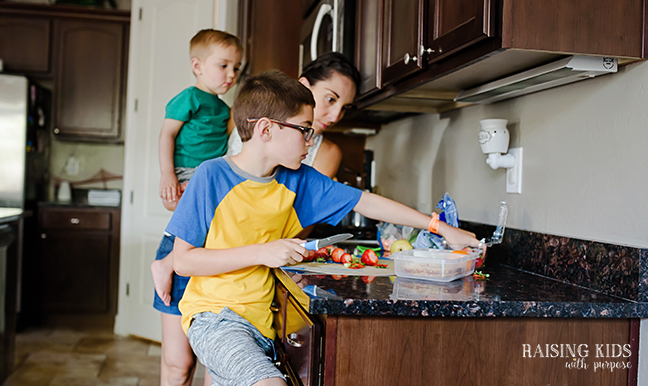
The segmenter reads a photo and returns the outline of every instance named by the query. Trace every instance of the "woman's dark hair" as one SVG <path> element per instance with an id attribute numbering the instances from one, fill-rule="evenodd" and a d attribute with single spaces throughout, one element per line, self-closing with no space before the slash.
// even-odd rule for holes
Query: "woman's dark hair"
<path id="1" fill-rule="evenodd" d="M 356 90 L 359 90 L 361 80 L 359 71 L 357 69 L 345 56 L 338 52 L 330 52 L 321 55 L 314 61 L 310 62 L 303 70 L 300 76 L 306 78 L 311 86 L 315 85 L 317 82 L 329 79 L 333 75 L 332 72 L 334 71 L 351 79 L 354 83 L 356 87 Z"/>

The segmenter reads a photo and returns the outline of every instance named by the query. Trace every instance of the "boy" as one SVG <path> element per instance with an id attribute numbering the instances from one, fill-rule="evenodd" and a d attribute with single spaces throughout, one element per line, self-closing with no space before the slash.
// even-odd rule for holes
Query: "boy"
<path id="1" fill-rule="evenodd" d="M 243 47 L 237 37 L 225 32 L 209 29 L 198 32 L 190 41 L 191 68 L 196 78 L 196 84 L 182 91 L 167 104 L 165 118 L 159 138 L 159 159 L 161 174 L 159 190 L 165 208 L 173 211 L 196 167 L 204 161 L 222 156 L 226 153 L 228 136 L 234 127 L 230 119 L 230 109 L 218 96 L 227 93 L 236 82 L 240 66 Z M 180 326 L 180 313 L 178 305 L 189 278 L 174 275 L 172 263 L 173 236 L 165 234 L 156 253 L 156 260 L 150 265 L 155 287 L 154 308 L 162 312 L 162 363 L 161 372 L 162 384 L 190 384 L 195 365 L 195 357 Z"/>
<path id="2" fill-rule="evenodd" d="M 435 230 L 454 244 L 480 245 L 473 234 L 455 228 L 391 200 L 335 182 L 301 162 L 312 145 L 313 96 L 307 87 L 278 71 L 269 71 L 250 78 L 240 90 L 233 107 L 234 120 L 243 141 L 243 149 L 239 154 L 205 162 L 198 168 L 166 230 L 176 236 L 174 250 L 174 268 L 179 274 L 192 276 L 180 304 L 183 328 L 195 353 L 208 370 L 215 384 L 239 385 L 285 385 L 282 375 L 272 362 L 274 354 L 271 304 L 274 294 L 274 277 L 269 268 L 299 263 L 307 252 L 300 244 L 304 241 L 292 238 L 308 225 L 323 222 L 335 225 L 352 209 L 370 218 Z"/>

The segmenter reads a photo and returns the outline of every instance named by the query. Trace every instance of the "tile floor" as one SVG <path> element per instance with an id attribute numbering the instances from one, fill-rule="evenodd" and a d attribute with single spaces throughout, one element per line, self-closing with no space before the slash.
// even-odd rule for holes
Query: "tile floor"
<path id="1" fill-rule="evenodd" d="M 145 386 L 160 385 L 160 344 L 132 337 L 123 337 L 115 335 L 109 330 L 84 329 L 76 330 L 44 328 L 28 330 L 18 334 L 16 341 L 16 360 L 14 370 L 3 386 L 104 386 L 112 385 L 121 386 Z M 196 386 L 203 384 L 204 369 L 201 365 L 192 384 Z"/>

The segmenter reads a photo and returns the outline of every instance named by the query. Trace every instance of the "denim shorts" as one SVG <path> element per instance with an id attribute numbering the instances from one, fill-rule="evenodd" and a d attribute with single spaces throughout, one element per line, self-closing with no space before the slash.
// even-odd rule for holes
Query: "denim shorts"
<path id="1" fill-rule="evenodd" d="M 153 307 L 157 310 L 164 313 L 176 315 L 181 315 L 178 306 L 178 304 L 182 297 L 190 277 L 179 276 L 173 272 L 171 295 L 171 305 L 166 306 L 154 289 L 154 298 Z M 165 234 L 161 241 L 158 249 L 156 253 L 156 260 L 164 259 L 173 249 L 175 236 L 169 235 L 165 233 Z"/>
<path id="2" fill-rule="evenodd" d="M 247 320 L 226 307 L 219 314 L 208 312 L 195 314 L 187 334 L 191 346 L 198 359 L 207 369 L 212 378 L 212 385 L 231 386 L 247 386 L 252 385 L 264 379 L 277 377 L 284 379 L 283 375 L 275 365 L 277 357 L 273 341 L 265 336 Z"/>

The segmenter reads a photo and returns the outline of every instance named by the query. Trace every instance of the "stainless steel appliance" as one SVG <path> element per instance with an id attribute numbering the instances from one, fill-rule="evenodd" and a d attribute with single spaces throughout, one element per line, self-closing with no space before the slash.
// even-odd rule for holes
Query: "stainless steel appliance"
<path id="1" fill-rule="evenodd" d="M 12 371 L 15 353 L 16 314 L 17 310 L 16 303 L 17 259 L 16 255 L 17 249 L 14 241 L 16 237 L 17 226 L 15 221 L 8 223 L 3 223 L 2 212 L 0 209 L 0 383 L 1 385 Z"/>
<path id="2" fill-rule="evenodd" d="M 355 16 L 355 1 L 349 0 L 320 0 L 304 20 L 301 37 L 299 70 L 300 74 L 304 66 L 316 59 L 319 55 L 330 52 L 341 52 L 353 63 Z"/>
<path id="3" fill-rule="evenodd" d="M 23 76 L 0 74 L 0 207 L 9 208 L 34 209 L 36 200 L 44 200 L 47 185 L 48 147 L 49 142 L 47 129 L 51 95 L 49 91 L 44 89 Z"/>
<path id="4" fill-rule="evenodd" d="M 11 291 L 16 295 L 17 312 L 28 311 L 19 316 L 19 324 L 21 319 L 33 321 L 36 313 L 34 305 L 39 295 L 37 291 L 38 280 L 32 275 L 22 275 L 22 267 L 38 264 L 37 245 L 37 217 L 33 214 L 37 209 L 37 202 L 47 200 L 49 160 L 49 115 L 51 103 L 51 93 L 26 77 L 18 75 L 0 74 L 0 210 L 8 208 L 22 209 L 23 215 L 16 224 L 16 274 L 12 279 L 17 287 Z"/>

